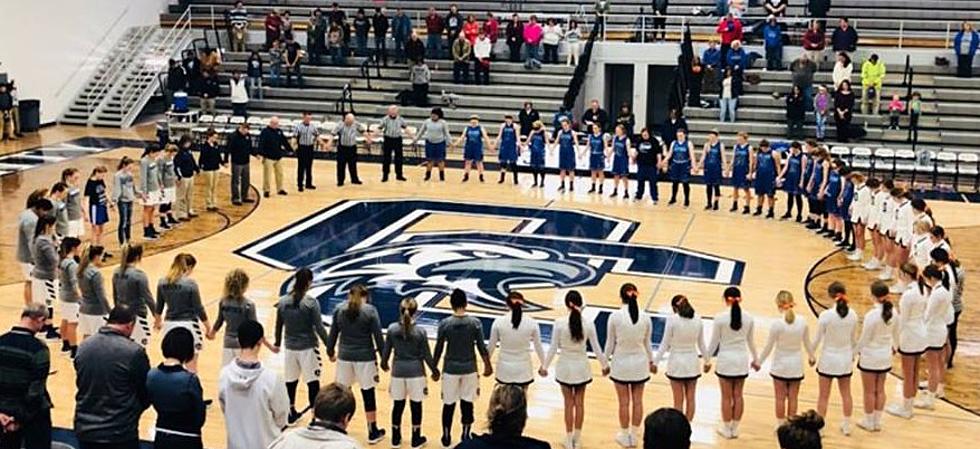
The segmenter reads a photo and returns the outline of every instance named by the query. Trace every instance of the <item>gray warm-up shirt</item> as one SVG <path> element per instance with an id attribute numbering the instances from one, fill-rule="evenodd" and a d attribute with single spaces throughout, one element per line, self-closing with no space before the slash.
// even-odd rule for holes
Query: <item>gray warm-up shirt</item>
<path id="1" fill-rule="evenodd" d="M 81 220 L 83 218 L 82 211 L 82 191 L 76 187 L 70 187 L 67 194 L 65 204 L 66 202 L 68 220 L 73 221 Z"/>
<path id="2" fill-rule="evenodd" d="M 63 201 L 57 200 L 52 200 L 54 216 L 56 220 L 55 225 L 55 231 L 58 236 L 66 236 L 68 233 L 68 224 L 69 220 L 67 208 L 67 204 Z"/>
<path id="3" fill-rule="evenodd" d="M 443 373 L 458 375 L 471 374 L 477 372 L 477 367 L 474 347 L 483 356 L 488 356 L 488 349 L 484 340 L 482 324 L 477 318 L 470 316 L 459 316 L 453 315 L 440 321 L 437 334 L 437 340 L 434 352 L 434 358 L 438 363 L 445 349 L 445 356 L 443 360 Z"/>
<path id="4" fill-rule="evenodd" d="M 437 365 L 430 351 L 427 334 L 425 330 L 417 326 L 412 326 L 411 332 L 406 336 L 401 323 L 396 322 L 389 325 L 381 360 L 383 365 L 387 363 L 393 351 L 395 359 L 391 365 L 393 377 L 402 378 L 425 377 L 424 362 L 432 372 L 437 371 Z"/>
<path id="5" fill-rule="evenodd" d="M 416 135 L 416 141 L 420 139 L 430 143 L 438 143 L 451 141 L 451 136 L 445 120 L 434 121 L 430 119 L 423 121 L 423 122 Z"/>
<path id="6" fill-rule="evenodd" d="M 332 357 L 335 352 L 335 346 L 339 346 L 337 350 L 337 356 L 340 360 L 358 362 L 375 361 L 377 353 L 381 351 L 384 345 L 383 335 L 381 330 L 379 314 L 374 306 L 366 303 L 362 304 L 357 314 L 353 316 L 348 312 L 348 304 L 347 300 L 335 308 L 329 336 L 327 343 L 327 354 Z"/>
<path id="7" fill-rule="evenodd" d="M 165 157 L 158 162 L 161 168 L 160 173 L 160 180 L 164 188 L 175 188 L 178 177 L 175 167 L 174 159 Z"/>
<path id="8" fill-rule="evenodd" d="M 306 296 L 296 304 L 293 297 L 288 294 L 280 298 L 276 306 L 277 312 L 275 328 L 275 345 L 279 347 L 283 340 L 283 334 L 285 334 L 284 347 L 290 350 L 304 350 L 318 347 L 317 336 L 327 345 L 328 335 L 323 324 L 319 302 L 310 296 Z"/>
<path id="9" fill-rule="evenodd" d="M 39 218 L 33 210 L 28 209 L 21 212 L 18 218 L 18 225 L 16 258 L 18 262 L 28 264 L 33 264 L 33 260 L 32 246 L 34 234 L 37 222 Z"/>
<path id="10" fill-rule="evenodd" d="M 108 314 L 110 310 L 110 306 L 107 297 L 102 274 L 95 266 L 89 265 L 83 271 L 80 276 L 79 288 L 81 292 L 80 313 L 86 315 L 103 316 Z"/>
<path id="11" fill-rule="evenodd" d="M 134 177 L 130 173 L 123 171 L 117 171 L 113 178 L 113 201 L 117 203 L 124 202 L 133 203 L 136 199 L 137 191 L 135 186 Z"/>
<path id="12" fill-rule="evenodd" d="M 60 283 L 59 292 L 59 300 L 66 303 L 79 303 L 78 269 L 78 263 L 73 257 L 67 257 L 59 263 L 59 279 Z"/>
<path id="13" fill-rule="evenodd" d="M 34 266 L 32 273 L 32 277 L 43 280 L 56 280 L 59 261 L 59 254 L 56 245 L 50 235 L 40 235 L 35 238 L 32 247 Z"/>
<path id="14" fill-rule="evenodd" d="M 147 193 L 161 190 L 161 184 L 162 178 L 160 172 L 160 162 L 147 156 L 141 159 L 140 164 L 140 175 L 141 181 L 140 190 L 145 193 Z"/>
<path id="15" fill-rule="evenodd" d="M 167 321 L 208 321 L 208 316 L 202 303 L 198 286 L 194 280 L 187 277 L 182 277 L 171 283 L 165 278 L 158 281 L 157 291 L 156 314 L 163 315 L 166 309 L 164 317 Z"/>
<path id="16" fill-rule="evenodd" d="M 240 349 L 237 332 L 241 324 L 247 321 L 256 321 L 256 308 L 253 302 L 245 297 L 240 300 L 229 298 L 223 298 L 219 304 L 219 311 L 213 328 L 216 332 L 227 322 L 227 327 L 224 334 L 223 341 L 223 348 L 228 349 Z"/>
<path id="17" fill-rule="evenodd" d="M 139 317 L 147 317 L 147 310 L 156 310 L 156 303 L 149 288 L 149 282 L 145 272 L 137 268 L 130 267 L 123 271 L 121 267 L 114 271 L 112 280 L 113 290 L 113 301 L 115 305 L 126 305 L 134 309 Z"/>

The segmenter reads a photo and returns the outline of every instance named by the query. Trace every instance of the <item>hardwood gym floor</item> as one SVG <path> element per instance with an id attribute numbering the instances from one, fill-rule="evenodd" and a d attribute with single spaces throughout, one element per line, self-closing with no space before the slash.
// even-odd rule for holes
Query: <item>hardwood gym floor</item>
<path id="1" fill-rule="evenodd" d="M 178 231 L 172 239 L 188 239 L 149 255 L 142 265 L 154 281 L 163 275 L 177 251 L 193 253 L 200 262 L 193 276 L 199 281 L 209 312 L 214 313 L 225 273 L 232 267 L 241 267 L 252 277 L 250 296 L 259 306 L 259 317 L 271 334 L 272 307 L 287 272 L 239 255 L 236 251 L 340 201 L 358 199 L 409 199 L 585 211 L 639 223 L 629 243 L 675 246 L 745 263 L 741 279 L 745 309 L 758 318 L 757 347 L 762 348 L 771 319 L 779 318 L 772 300 L 778 290 L 787 289 L 797 297 L 797 312 L 815 326 L 815 319 L 803 299 L 808 274 L 817 262 L 833 251 L 831 245 L 795 225 L 730 215 L 726 212 L 702 212 L 704 189 L 692 188 L 692 208 L 686 209 L 586 195 L 587 181 L 581 179 L 575 194 L 556 194 L 557 175 L 549 175 L 549 186 L 541 190 L 531 189 L 527 178 L 519 186 L 495 184 L 496 174 L 489 175 L 487 184 L 459 184 L 461 170 L 449 169 L 446 183 L 422 182 L 422 168 L 410 167 L 405 171 L 409 182 L 381 184 L 379 165 L 362 163 L 360 169 L 365 185 L 334 188 L 334 163 L 318 160 L 313 168 L 320 189 L 299 194 L 292 189 L 295 160 L 286 160 L 285 169 L 289 196 L 263 200 L 251 214 L 244 214 L 232 228 L 210 227 L 201 233 Z M 869 434 L 856 429 L 851 437 L 843 437 L 836 429 L 840 418 L 839 400 L 833 395 L 825 446 L 837 448 L 902 447 L 909 448 L 964 447 L 980 429 L 980 415 L 943 401 L 934 411 L 921 413 L 909 423 L 887 416 L 883 433 Z M 712 432 L 719 419 L 717 384 L 713 375 L 703 376 L 698 395 L 698 412 L 693 424 L 695 448 L 774 447 L 771 385 L 766 367 L 751 376 L 746 388 L 746 412 L 739 440 L 723 442 Z M 619 285 L 627 280 L 637 284 L 650 312 L 667 311 L 669 298 L 678 292 L 688 295 L 701 315 L 709 318 L 724 308 L 720 295 L 725 285 L 688 279 L 610 274 L 603 277 L 596 285 L 580 288 L 590 305 L 616 307 Z M 975 226 L 980 226 L 980 207 L 963 203 L 931 202 L 939 223 L 951 229 L 956 250 L 973 276 L 980 249 Z M 539 379 L 530 387 L 529 434 L 548 439 L 558 448 L 563 435 L 561 394 L 553 379 Z M 616 426 L 615 395 L 610 381 L 599 378 L 597 365 L 592 368 L 597 378 L 587 393 L 586 448 L 610 447 Z M 49 185 L 68 163 L 81 167 L 94 162 L 77 160 L 25 173 L 12 182 L 4 178 L 3 200 L 0 208 L 5 262 L 11 240 L 12 217 L 22 208 L 24 192 L 38 185 Z M 976 355 L 976 334 L 969 331 L 978 322 L 967 299 L 957 368 L 950 375 L 950 392 L 962 392 L 962 404 L 976 410 L 976 392 L 966 381 L 979 364 Z M 69 359 L 55 355 L 49 386 L 55 404 L 54 425 L 70 428 L 73 414 L 74 378 Z M 514 224 L 506 219 L 484 219 L 463 214 L 438 214 L 415 224 L 411 232 L 464 230 L 505 231 Z M 208 341 L 201 356 L 200 373 L 207 397 L 216 398 L 221 343 Z M 4 281 L 0 288 L 0 329 L 14 324 L 21 303 L 21 283 Z M 224 447 L 224 426 L 219 407 L 210 408 L 204 433 L 206 447 Z M 647 411 L 671 404 L 668 380 L 657 374 L 646 391 Z M 40 139 L 44 144 L 113 131 L 55 127 L 42 131 Z M 431 440 L 437 439 L 439 414 L 438 386 L 431 385 L 425 408 L 425 430 Z M 558 289 L 527 290 L 532 300 L 555 310 L 535 314 L 543 319 L 561 314 Z M 817 375 L 810 369 L 802 391 L 801 409 L 815 407 Z M 857 296 L 866 290 L 868 282 L 863 272 L 846 273 L 840 276 Z M 483 393 L 477 404 L 479 427 L 493 381 L 481 379 Z M 142 416 L 142 437 L 150 439 L 155 415 L 150 410 Z M 380 393 L 380 424 L 389 428 L 386 393 Z M 363 441 L 366 434 L 361 414 L 352 423 L 352 434 Z M 155 337 L 149 350 L 152 361 L 160 362 L 159 339 Z M 7 279 L 18 274 L 16 267 L 4 262 L 0 277 Z M 267 363 L 280 370 L 281 357 L 265 352 Z M 253 185 L 260 184 L 261 167 L 253 162 Z M 860 387 L 855 387 L 855 418 L 860 416 Z M 323 380 L 333 379 L 333 365 L 325 364 Z M 813 279 L 813 292 L 820 292 L 824 277 Z M 889 378 L 888 393 L 895 395 L 896 378 Z M 150 138 L 153 130 L 141 130 L 134 136 Z M 91 159 L 116 157 L 117 153 L 103 153 Z M 387 389 L 387 376 L 382 376 L 381 390 Z M 298 403 L 305 405 L 305 394 L 300 391 Z M 662 197 L 670 188 L 661 184 Z M 831 256 L 827 264 L 841 264 Z M 0 146 L 0 154 L 9 150 L 8 146 Z M 220 187 L 227 191 L 227 180 Z"/>

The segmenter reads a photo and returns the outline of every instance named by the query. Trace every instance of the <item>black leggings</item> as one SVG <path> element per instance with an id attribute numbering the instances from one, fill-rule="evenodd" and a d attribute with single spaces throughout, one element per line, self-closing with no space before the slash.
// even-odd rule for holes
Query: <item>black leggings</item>
<path id="1" fill-rule="evenodd" d="M 504 163 L 500 163 L 501 179 L 502 180 L 504 179 L 505 171 L 510 171 L 512 174 L 514 183 L 517 183 L 518 179 L 518 167 L 516 161 L 514 162 Z"/>
<path id="2" fill-rule="evenodd" d="M 954 316 L 954 320 L 952 324 L 948 325 L 948 336 L 950 348 L 950 352 L 949 357 L 947 361 L 947 365 L 952 368 L 953 364 L 953 359 L 956 352 L 957 347 L 958 343 L 958 337 L 957 332 L 959 317 L 962 312 L 955 312 Z"/>
<path id="3" fill-rule="evenodd" d="M 309 407 L 312 408 L 315 403 L 316 398 L 320 389 L 320 385 L 319 381 L 312 381 L 307 383 Z M 297 380 L 292 382 L 286 382 L 287 393 L 291 409 L 295 410 L 295 401 L 298 384 Z"/>
<path id="4" fill-rule="evenodd" d="M 474 404 L 471 402 L 460 400 L 461 422 L 464 435 L 469 431 L 471 426 L 475 420 L 474 417 Z M 455 409 L 455 404 L 444 404 L 442 412 L 442 423 L 444 436 L 448 436 L 452 427 L 452 422 Z"/>
<path id="5" fill-rule="evenodd" d="M 713 204 L 714 198 L 720 198 L 721 196 L 720 185 L 716 184 L 712 185 L 706 185 L 706 193 L 707 201 L 709 206 Z M 685 191 L 685 195 L 687 194 Z"/>
<path id="6" fill-rule="evenodd" d="M 683 182 L 673 181 L 672 184 L 671 202 L 676 202 L 676 198 L 678 193 L 678 186 L 683 185 L 684 200 L 686 204 L 689 202 L 690 186 L 689 182 L 685 181 Z"/>
<path id="7" fill-rule="evenodd" d="M 392 426 L 397 428 L 401 426 L 402 416 L 405 408 L 406 400 L 393 400 L 392 417 Z M 422 419 L 422 402 L 410 401 L 411 421 L 413 427 L 417 427 L 421 425 Z"/>
<path id="8" fill-rule="evenodd" d="M 362 396 L 364 403 L 365 412 L 369 413 L 377 411 L 376 399 L 375 394 L 375 388 L 361 390 Z"/>
<path id="9" fill-rule="evenodd" d="M 543 168 L 532 168 L 531 171 L 535 184 L 539 184 L 538 182 L 538 178 L 540 175 L 540 185 L 543 185 L 545 180 L 545 172 Z M 516 177 L 516 171 L 514 171 Z"/>
<path id="10" fill-rule="evenodd" d="M 791 214 L 795 203 L 798 215 L 802 216 L 803 210 L 803 200 L 801 194 L 795 194 L 787 193 L 787 209 L 786 214 L 789 215 Z"/>

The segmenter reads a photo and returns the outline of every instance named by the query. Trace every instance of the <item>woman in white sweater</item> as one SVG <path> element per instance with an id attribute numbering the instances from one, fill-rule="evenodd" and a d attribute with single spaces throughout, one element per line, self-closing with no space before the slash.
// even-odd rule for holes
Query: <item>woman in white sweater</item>
<path id="1" fill-rule="evenodd" d="M 870 289 L 875 305 L 865 314 L 861 337 L 858 343 L 857 351 L 859 355 L 858 367 L 861 372 L 863 391 L 864 418 L 856 424 L 861 428 L 871 432 L 881 431 L 881 419 L 886 399 L 884 386 L 886 378 L 892 367 L 892 352 L 899 339 L 899 319 L 889 296 L 889 287 L 882 281 L 875 281 Z"/>
<path id="2" fill-rule="evenodd" d="M 834 66 L 833 71 L 832 78 L 835 90 L 841 85 L 839 84 L 845 80 L 850 82 L 853 71 L 853 65 L 851 60 L 847 53 L 843 52 L 839 52 L 837 58 L 837 60 Z"/>
<path id="3" fill-rule="evenodd" d="M 717 365 L 714 370 L 718 378 L 721 392 L 721 405 L 722 425 L 715 431 L 725 439 L 738 438 L 738 427 L 744 412 L 743 386 L 750 369 L 759 370 L 758 356 L 754 340 L 754 318 L 741 310 L 742 295 L 738 287 L 727 287 L 723 294 L 728 309 L 715 316 L 711 342 L 708 347 L 705 364 L 706 369 L 710 368 L 710 361 L 713 354 L 717 354 Z"/>
<path id="4" fill-rule="evenodd" d="M 828 296 L 836 303 L 835 307 L 821 312 L 818 321 L 818 330 L 812 346 L 816 348 L 823 344 L 817 369 L 819 376 L 819 391 L 817 411 L 822 417 L 826 416 L 832 384 L 836 378 L 842 401 L 843 417 L 840 428 L 844 435 L 850 435 L 850 419 L 853 409 L 853 403 L 850 385 L 857 342 L 857 314 L 849 308 L 845 285 L 835 281 L 828 286 Z"/>
<path id="5" fill-rule="evenodd" d="M 667 321 L 663 339 L 655 358 L 655 363 L 659 363 L 663 358 L 665 353 L 669 353 L 665 375 L 670 381 L 675 409 L 684 413 L 688 421 L 692 421 L 696 410 L 696 386 L 701 373 L 700 358 L 706 354 L 701 318 L 696 314 L 687 297 L 683 295 L 675 295 L 670 302 L 674 313 Z"/>
<path id="6" fill-rule="evenodd" d="M 637 302 L 638 290 L 634 284 L 626 283 L 620 287 L 620 296 L 623 306 L 609 316 L 607 324 L 607 336 L 605 350 L 610 359 L 610 377 L 614 382 L 617 394 L 620 429 L 615 439 L 618 444 L 624 447 L 635 447 L 639 438 L 639 427 L 643 417 L 643 395 L 644 387 L 655 367 L 651 344 L 652 324 L 648 315 L 639 309 Z"/>
<path id="7" fill-rule="evenodd" d="M 901 313 L 898 320 L 899 336 L 896 344 L 898 352 L 901 356 L 901 366 L 903 383 L 902 392 L 903 400 L 889 406 L 886 411 L 890 414 L 908 419 L 913 416 L 913 401 L 918 391 L 918 380 L 919 362 L 927 347 L 925 320 L 925 313 L 927 306 L 928 287 L 919 280 L 919 269 L 914 263 L 905 263 L 900 267 L 899 278 L 906 286 L 905 290 L 900 297 L 899 306 Z"/>
<path id="8" fill-rule="evenodd" d="M 946 344 L 948 343 L 948 331 L 949 317 L 953 315 L 952 307 L 952 294 L 949 288 L 949 280 L 944 278 L 942 270 L 934 265 L 928 265 L 922 272 L 922 278 L 930 290 L 925 316 L 927 349 L 926 356 L 928 371 L 928 388 L 914 403 L 916 408 L 932 409 L 945 373 L 945 362 L 944 357 Z"/>
<path id="9" fill-rule="evenodd" d="M 523 317 L 524 296 L 518 292 L 512 291 L 507 295 L 506 302 L 511 311 L 507 314 L 499 317 L 492 324 L 489 343 L 489 353 L 491 357 L 499 341 L 500 347 L 500 354 L 497 361 L 496 376 L 497 383 L 515 385 L 525 388 L 533 382 L 534 376 L 528 345 L 532 344 L 537 355 L 539 362 L 543 364 L 545 357 L 540 337 L 540 329 L 536 320 L 531 317 Z"/>
<path id="10" fill-rule="evenodd" d="M 578 291 L 573 290 L 566 293 L 564 302 L 569 314 L 557 319 L 554 324 L 550 348 L 539 374 L 547 376 L 552 360 L 558 355 L 555 377 L 561 388 L 564 401 L 564 418 L 566 433 L 566 448 L 581 447 L 581 436 L 584 420 L 584 398 L 586 387 L 593 379 L 587 351 L 587 343 L 591 347 L 602 368 L 603 375 L 608 375 L 609 371 L 607 360 L 598 341 L 597 335 L 593 321 L 583 317 L 583 299 Z"/>
<path id="11" fill-rule="evenodd" d="M 795 302 L 792 294 L 784 290 L 777 294 L 775 302 L 778 309 L 783 315 L 783 319 L 774 321 L 770 329 L 767 343 L 760 358 L 760 364 L 765 362 L 769 355 L 773 353 L 773 362 L 769 372 L 773 380 L 775 403 L 775 413 L 779 425 L 785 424 L 788 416 L 796 416 L 800 386 L 804 377 L 801 347 L 806 349 L 810 366 L 815 364 L 814 350 L 811 344 L 808 326 L 805 320 L 797 318 L 794 311 Z"/>
<path id="12" fill-rule="evenodd" d="M 249 100 L 248 92 L 245 79 L 238 71 L 234 71 L 230 80 L 230 94 L 233 111 L 233 115 L 236 116 L 247 117 L 247 107 Z"/>

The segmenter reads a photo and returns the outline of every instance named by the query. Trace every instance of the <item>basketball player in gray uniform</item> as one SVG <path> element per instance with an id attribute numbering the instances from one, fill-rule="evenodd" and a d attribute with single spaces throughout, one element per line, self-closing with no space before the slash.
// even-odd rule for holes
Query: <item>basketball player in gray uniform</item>
<path id="1" fill-rule="evenodd" d="M 456 402 L 460 404 L 462 430 L 461 440 L 471 439 L 471 428 L 474 421 L 473 405 L 479 391 L 476 357 L 474 351 L 479 352 L 484 364 L 483 376 L 487 377 L 493 374 L 488 349 L 484 340 L 482 324 L 478 318 L 466 315 L 467 299 L 463 291 L 457 289 L 452 292 L 450 299 L 453 315 L 439 322 L 434 357 L 437 363 L 444 354 L 442 376 L 442 396 L 443 402 L 442 421 L 443 433 L 441 441 L 443 447 L 450 447 L 452 423 Z"/>
<path id="2" fill-rule="evenodd" d="M 193 334 L 196 353 L 201 351 L 203 333 L 210 329 L 210 322 L 206 311 L 203 306 L 198 285 L 191 277 L 193 270 L 196 266 L 197 262 L 195 257 L 188 253 L 181 253 L 176 255 L 167 275 L 159 280 L 157 286 L 157 293 L 156 314 L 164 316 L 163 336 L 179 326 L 188 330 Z M 187 363 L 188 369 L 196 372 L 196 355 L 193 360 Z"/>
<path id="3" fill-rule="evenodd" d="M 136 324 L 130 338 L 144 347 L 147 345 L 151 332 L 147 312 L 156 310 L 156 303 L 150 290 L 148 277 L 145 272 L 138 267 L 143 255 L 143 246 L 139 244 L 123 245 L 121 265 L 114 271 L 112 279 L 113 291 L 113 301 L 115 306 L 126 305 L 133 309 L 137 316 Z M 162 325 L 159 315 L 154 314 L 156 328 Z"/>
<path id="4" fill-rule="evenodd" d="M 106 320 L 110 307 L 107 297 L 103 277 L 99 269 L 103 264 L 104 247 L 98 246 L 89 246 L 83 251 L 78 268 L 79 288 L 81 295 L 79 311 L 79 326 L 78 330 L 81 336 L 80 341 L 89 336 L 96 334 L 101 327 L 105 325 Z"/>
<path id="5" fill-rule="evenodd" d="M 47 190 L 42 189 L 33 192 L 28 198 L 26 208 L 18 217 L 18 229 L 16 243 L 16 259 L 21 267 L 21 271 L 25 280 L 23 300 L 28 304 L 32 302 L 32 294 L 31 273 L 33 269 L 34 260 L 32 250 L 35 228 L 39 217 L 50 213 L 53 207 L 51 201 L 43 197 Z M 46 337 L 51 339 L 51 334 Z"/>

